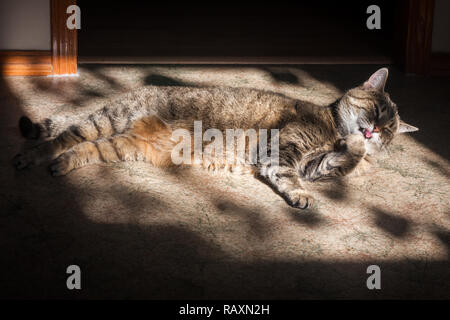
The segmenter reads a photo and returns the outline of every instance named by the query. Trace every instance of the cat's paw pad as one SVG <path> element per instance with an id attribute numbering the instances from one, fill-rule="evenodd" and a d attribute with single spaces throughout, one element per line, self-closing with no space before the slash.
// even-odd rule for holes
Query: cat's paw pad
<path id="1" fill-rule="evenodd" d="M 354 155 L 362 157 L 366 154 L 365 139 L 361 134 L 352 134 L 348 136 L 347 136 L 345 140 L 347 147 L 348 152 Z"/>
<path id="2" fill-rule="evenodd" d="M 21 170 L 29 166 L 33 163 L 32 159 L 29 155 L 25 153 L 26 154 L 18 154 L 13 158 L 12 163 L 14 167 L 18 170 Z"/>
<path id="3" fill-rule="evenodd" d="M 314 201 L 314 198 L 303 191 L 294 190 L 287 194 L 286 197 L 287 203 L 291 206 L 295 208 L 304 209 L 306 209 L 312 206 Z"/>
<path id="4" fill-rule="evenodd" d="M 72 169 L 70 158 L 63 155 L 62 155 L 56 159 L 51 163 L 49 168 L 52 175 L 55 176 L 60 176 L 65 175 L 70 172 L 73 168 Z"/>

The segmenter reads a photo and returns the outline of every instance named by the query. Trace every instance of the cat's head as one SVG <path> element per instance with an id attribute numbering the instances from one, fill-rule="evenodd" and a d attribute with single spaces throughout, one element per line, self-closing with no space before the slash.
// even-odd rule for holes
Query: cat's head
<path id="1" fill-rule="evenodd" d="M 339 102 L 337 109 L 337 124 L 340 132 L 344 137 L 350 134 L 359 133 L 365 137 L 366 141 L 366 146 L 368 154 L 372 154 L 388 145 L 392 140 L 396 134 L 416 131 L 419 129 L 400 120 L 396 104 L 390 98 L 388 93 L 384 92 L 384 88 L 388 77 L 388 68 L 382 68 L 377 71 L 362 85 L 346 92 Z"/>

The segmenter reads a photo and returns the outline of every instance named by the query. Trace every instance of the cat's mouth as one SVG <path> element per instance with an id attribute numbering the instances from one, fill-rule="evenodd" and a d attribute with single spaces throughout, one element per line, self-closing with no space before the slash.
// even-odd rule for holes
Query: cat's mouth
<path id="1" fill-rule="evenodd" d="M 375 125 L 373 130 L 367 129 L 369 128 L 364 128 L 360 127 L 359 130 L 363 135 L 366 139 L 371 139 L 373 137 L 373 133 L 379 132 L 379 128 L 376 126 Z"/>
<path id="2" fill-rule="evenodd" d="M 360 128 L 360 130 L 365 138 L 367 139 L 371 139 L 373 136 L 371 131 L 367 128 Z"/>

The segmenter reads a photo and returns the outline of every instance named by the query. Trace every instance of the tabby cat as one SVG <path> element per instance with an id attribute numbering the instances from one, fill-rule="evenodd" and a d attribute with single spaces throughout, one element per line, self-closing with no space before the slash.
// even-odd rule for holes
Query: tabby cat
<path id="1" fill-rule="evenodd" d="M 293 207 L 304 209 L 312 204 L 312 198 L 302 186 L 303 182 L 348 175 L 364 159 L 387 146 L 398 133 L 419 130 L 401 121 L 396 106 L 384 90 L 389 71 L 385 67 L 374 73 L 364 84 L 350 90 L 329 106 L 321 107 L 275 93 L 251 89 L 215 87 L 200 88 L 184 87 L 144 87 L 111 102 L 79 123 L 71 123 L 71 119 L 47 119 L 40 123 L 33 123 L 27 116 L 20 119 L 19 126 L 23 136 L 30 139 L 44 138 L 43 142 L 15 157 L 13 161 L 17 169 L 51 160 L 50 171 L 55 176 L 64 175 L 77 168 L 90 164 L 102 162 L 135 161 L 147 161 L 156 166 L 172 166 L 171 153 L 178 141 L 171 136 L 174 130 L 182 128 L 192 131 L 194 120 L 202 120 L 203 129 L 214 128 L 224 131 L 229 128 L 254 129 L 279 129 L 278 163 L 263 161 L 250 166 L 257 177 L 267 183 Z M 223 168 L 228 165 L 208 159 L 207 167 Z"/>

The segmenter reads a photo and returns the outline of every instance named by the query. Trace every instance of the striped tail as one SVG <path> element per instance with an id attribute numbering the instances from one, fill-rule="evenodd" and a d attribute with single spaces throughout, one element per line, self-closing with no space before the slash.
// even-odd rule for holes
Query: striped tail
<path id="1" fill-rule="evenodd" d="M 55 131 L 53 127 L 55 127 L 51 119 L 44 119 L 44 121 L 40 123 L 33 123 L 27 116 L 22 116 L 19 121 L 19 125 L 20 131 L 23 137 L 27 139 L 36 139 L 49 137 L 59 132 L 53 132 Z"/>
<path id="2" fill-rule="evenodd" d="M 38 125 L 34 123 L 27 117 L 26 116 L 22 116 L 19 121 L 19 126 L 22 136 L 26 138 L 27 139 L 37 139 L 40 137 L 41 133 L 41 127 Z"/>

